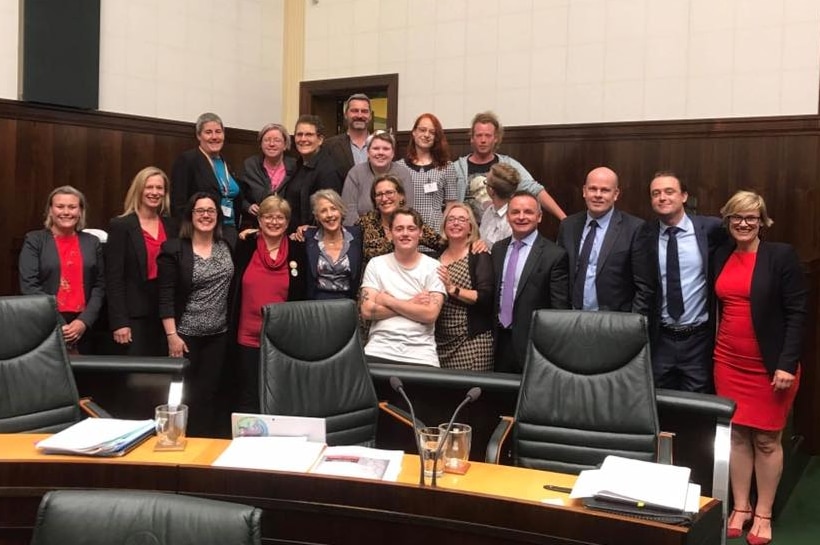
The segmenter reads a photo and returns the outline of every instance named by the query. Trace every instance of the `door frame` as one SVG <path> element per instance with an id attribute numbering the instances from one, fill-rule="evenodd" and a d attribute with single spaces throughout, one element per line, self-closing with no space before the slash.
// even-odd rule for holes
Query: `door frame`
<path id="1" fill-rule="evenodd" d="M 311 114 L 312 97 L 317 96 L 351 95 L 357 93 L 387 92 L 387 126 L 396 131 L 398 118 L 398 73 L 322 80 L 304 81 L 300 82 L 300 95 L 299 106 L 300 114 Z"/>

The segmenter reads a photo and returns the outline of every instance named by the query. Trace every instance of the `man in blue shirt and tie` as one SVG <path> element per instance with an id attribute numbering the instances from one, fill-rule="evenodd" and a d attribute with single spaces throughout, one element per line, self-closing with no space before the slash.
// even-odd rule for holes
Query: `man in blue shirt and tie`
<path id="1" fill-rule="evenodd" d="M 646 224 L 652 250 L 652 263 L 655 267 L 659 287 L 650 319 L 651 323 L 650 332 L 654 378 L 657 387 L 696 392 L 712 392 L 713 347 L 715 326 L 711 310 L 711 288 L 710 259 L 715 248 L 725 240 L 726 234 L 719 218 L 687 214 L 684 208 L 688 195 L 685 185 L 672 171 L 664 171 L 656 173 L 650 184 L 651 205 L 658 219 Z"/>

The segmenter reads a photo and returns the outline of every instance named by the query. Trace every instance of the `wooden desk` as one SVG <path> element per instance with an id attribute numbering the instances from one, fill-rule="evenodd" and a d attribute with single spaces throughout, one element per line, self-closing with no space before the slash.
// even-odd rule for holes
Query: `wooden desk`
<path id="1" fill-rule="evenodd" d="M 397 484 L 314 475 L 215 468 L 209 465 L 229 443 L 223 440 L 191 439 L 184 453 L 154 453 L 152 439 L 122 458 L 104 459 L 40 455 L 33 446 L 43 435 L 0 435 L 0 544 L 28 543 L 40 499 L 47 490 L 62 488 L 118 488 L 169 491 L 254 505 L 264 508 L 263 533 L 266 543 L 348 543 L 433 544 L 438 543 L 479 545 L 525 543 L 575 544 L 579 543 L 669 545 L 719 544 L 722 514 L 718 500 L 702 498 L 702 511 L 690 529 L 586 510 L 564 495 L 542 489 L 545 483 L 572 486 L 575 476 L 474 462 L 466 476 L 444 475 L 438 489 L 418 487 L 418 457 L 407 455 Z"/>

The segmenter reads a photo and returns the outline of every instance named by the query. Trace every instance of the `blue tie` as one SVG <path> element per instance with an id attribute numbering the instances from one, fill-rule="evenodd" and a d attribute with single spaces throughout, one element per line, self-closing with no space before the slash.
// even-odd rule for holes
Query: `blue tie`
<path id="1" fill-rule="evenodd" d="M 678 322 L 684 311 L 684 306 L 681 283 L 678 247 L 676 234 L 680 229 L 676 227 L 668 227 L 666 231 L 668 238 L 666 253 L 666 266 L 667 310 L 671 318 Z"/>
<path id="2" fill-rule="evenodd" d="M 502 281 L 502 289 L 499 316 L 499 321 L 503 327 L 508 328 L 512 325 L 513 318 L 515 276 L 520 249 L 524 244 L 521 240 L 516 240 L 512 242 L 512 247 L 505 272 Z"/>
<path id="3" fill-rule="evenodd" d="M 592 249 L 595 239 L 598 223 L 593 218 L 588 225 L 589 230 L 580 253 L 577 265 L 574 284 L 573 283 L 572 303 L 574 309 L 583 309 L 584 287 Z"/>

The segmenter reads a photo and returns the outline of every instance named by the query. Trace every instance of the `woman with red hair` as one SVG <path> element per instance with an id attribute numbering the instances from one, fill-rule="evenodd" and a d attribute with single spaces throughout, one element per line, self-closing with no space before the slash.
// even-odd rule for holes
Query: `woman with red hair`
<path id="1" fill-rule="evenodd" d="M 414 207 L 421 215 L 425 223 L 437 232 L 441 232 L 443 212 L 446 203 L 458 200 L 457 173 L 449 155 L 449 147 L 440 121 L 432 113 L 424 113 L 415 120 L 405 158 L 399 162 L 407 167 L 412 172 Z"/>

